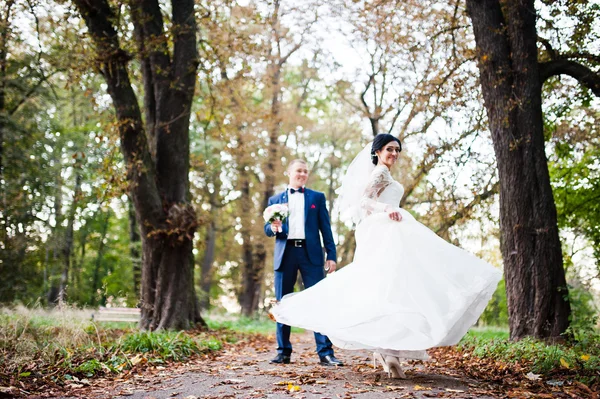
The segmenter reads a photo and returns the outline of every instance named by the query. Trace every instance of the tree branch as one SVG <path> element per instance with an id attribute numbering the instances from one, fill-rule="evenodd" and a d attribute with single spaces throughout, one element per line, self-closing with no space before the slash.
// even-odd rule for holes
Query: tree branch
<path id="1" fill-rule="evenodd" d="M 563 59 L 556 59 L 546 62 L 539 63 L 540 73 L 540 80 L 542 84 L 548 79 L 553 76 L 564 74 L 568 75 L 576 79 L 583 85 L 588 88 L 598 97 L 600 97 L 600 74 L 577 62 Z"/>
<path id="2" fill-rule="evenodd" d="M 454 214 L 445 220 L 443 224 L 436 229 L 436 234 L 443 235 L 449 228 L 453 226 L 462 219 L 469 216 L 471 212 L 476 206 L 492 196 L 493 195 L 499 193 L 499 182 L 495 182 L 489 190 L 475 196 L 470 203 L 467 204 L 460 209 Z"/>

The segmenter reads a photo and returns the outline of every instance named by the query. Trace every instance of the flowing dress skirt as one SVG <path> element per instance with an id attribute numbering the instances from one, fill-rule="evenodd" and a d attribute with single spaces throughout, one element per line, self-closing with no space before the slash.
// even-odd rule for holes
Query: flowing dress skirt
<path id="1" fill-rule="evenodd" d="M 494 292 L 501 277 L 500 271 L 477 257 L 447 242 L 416 220 L 406 210 L 401 210 L 403 221 L 391 221 L 384 212 L 366 217 L 356 230 L 357 247 L 353 262 L 312 287 L 300 292 L 287 295 L 270 311 L 278 322 L 326 334 L 336 346 L 343 349 L 366 349 L 404 358 L 427 359 L 425 349 L 456 344 L 478 319 Z"/>

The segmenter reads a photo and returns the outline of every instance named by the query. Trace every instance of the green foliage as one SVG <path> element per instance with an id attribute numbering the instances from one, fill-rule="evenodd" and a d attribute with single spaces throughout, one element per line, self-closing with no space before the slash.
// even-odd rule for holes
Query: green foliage
<path id="1" fill-rule="evenodd" d="M 508 316 L 506 292 L 505 280 L 503 278 L 499 283 L 490 301 L 481 316 L 478 323 L 483 325 L 492 326 L 508 326 Z"/>
<path id="2" fill-rule="evenodd" d="M 256 333 L 268 335 L 274 333 L 276 324 L 270 319 L 264 316 L 260 317 L 259 316 L 250 318 L 242 316 L 236 317 L 232 317 L 225 315 L 221 315 L 213 313 L 204 318 L 210 329 L 225 329 L 242 333 Z M 292 332 L 302 332 L 303 330 L 292 326 Z"/>
<path id="3" fill-rule="evenodd" d="M 73 372 L 82 374 L 88 377 L 93 376 L 102 370 L 103 364 L 97 359 L 90 359 L 79 365 L 73 368 Z"/>
<path id="4" fill-rule="evenodd" d="M 199 353 L 205 350 L 217 350 L 221 348 L 221 343 L 217 340 L 213 338 L 201 339 L 196 339 L 182 332 L 167 331 L 151 332 L 146 332 L 142 331 L 127 335 L 117 344 L 117 348 L 126 353 L 139 353 L 161 359 L 178 361 L 182 361 L 194 354 Z"/>
<path id="5" fill-rule="evenodd" d="M 584 345 L 588 343 L 593 344 L 593 341 L 597 340 L 598 310 L 594 304 L 594 299 L 591 293 L 587 290 L 581 287 L 569 287 L 569 298 L 571 306 L 571 317 L 570 324 L 567 335 L 572 337 L 574 341 Z"/>
<path id="6" fill-rule="evenodd" d="M 510 340 L 507 332 L 495 332 L 472 330 L 458 344 L 459 349 L 472 352 L 476 357 L 496 360 L 508 364 L 528 365 L 532 373 L 549 374 L 567 369 L 577 373 L 583 378 L 594 374 L 600 367 L 600 332 L 596 330 L 588 335 L 585 341 L 574 341 L 563 344 L 552 344 L 530 338 L 525 339 L 515 342 Z"/>
<path id="7" fill-rule="evenodd" d="M 107 325 L 94 324 L 90 320 L 91 311 L 66 308 L 50 312 L 40 309 L 28 309 L 19 307 L 14 309 L 3 308 L 0 314 L 0 379 L 4 376 L 18 375 L 24 377 L 30 373 L 35 373 L 42 376 L 49 374 L 61 376 L 81 376 L 88 377 L 107 372 L 119 373 L 141 362 L 164 363 L 171 361 L 183 361 L 196 354 L 221 350 L 223 338 L 228 339 L 227 334 L 215 335 L 204 332 L 188 333 L 171 331 L 143 332 L 126 329 L 114 329 Z M 0 384 L 7 381 L 0 380 Z"/>

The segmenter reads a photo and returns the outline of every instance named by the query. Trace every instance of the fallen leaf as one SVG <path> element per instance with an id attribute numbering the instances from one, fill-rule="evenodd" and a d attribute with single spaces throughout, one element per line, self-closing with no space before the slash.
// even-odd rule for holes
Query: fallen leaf
<path id="1" fill-rule="evenodd" d="M 297 385 L 295 385 L 291 383 L 289 383 L 287 388 L 290 393 L 295 392 L 299 392 L 301 389 L 301 387 Z"/>
<path id="2" fill-rule="evenodd" d="M 146 363 L 148 359 L 140 354 L 138 354 L 131 359 L 130 360 L 131 364 L 134 366 L 140 363 Z"/>
<path id="3" fill-rule="evenodd" d="M 540 374 L 535 374 L 531 372 L 530 372 L 525 375 L 527 379 L 532 380 L 530 381 L 535 381 L 540 380 Z"/>
<path id="4" fill-rule="evenodd" d="M 413 388 L 414 390 L 419 391 L 431 390 L 432 388 L 420 386 L 421 385 L 415 385 Z"/>
<path id="5" fill-rule="evenodd" d="M 406 389 L 404 388 L 406 387 L 396 386 L 386 386 L 385 390 L 386 389 L 388 391 L 393 391 L 391 392 L 398 391 Z"/>
<path id="6" fill-rule="evenodd" d="M 233 385 L 240 384 L 245 382 L 245 380 L 237 379 L 226 379 L 216 384 L 219 385 Z"/>

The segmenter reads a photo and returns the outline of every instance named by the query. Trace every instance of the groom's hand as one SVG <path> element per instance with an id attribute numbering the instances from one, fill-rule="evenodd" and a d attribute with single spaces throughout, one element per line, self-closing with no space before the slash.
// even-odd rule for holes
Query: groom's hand
<path id="1" fill-rule="evenodd" d="M 281 231 L 282 225 L 282 221 L 278 220 L 276 220 L 271 223 L 271 229 L 273 233 L 278 233 L 280 229 Z"/>
<path id="2" fill-rule="evenodd" d="M 326 262 L 325 269 L 327 272 L 329 274 L 333 273 L 336 269 L 336 262 L 332 260 L 327 260 Z"/>

